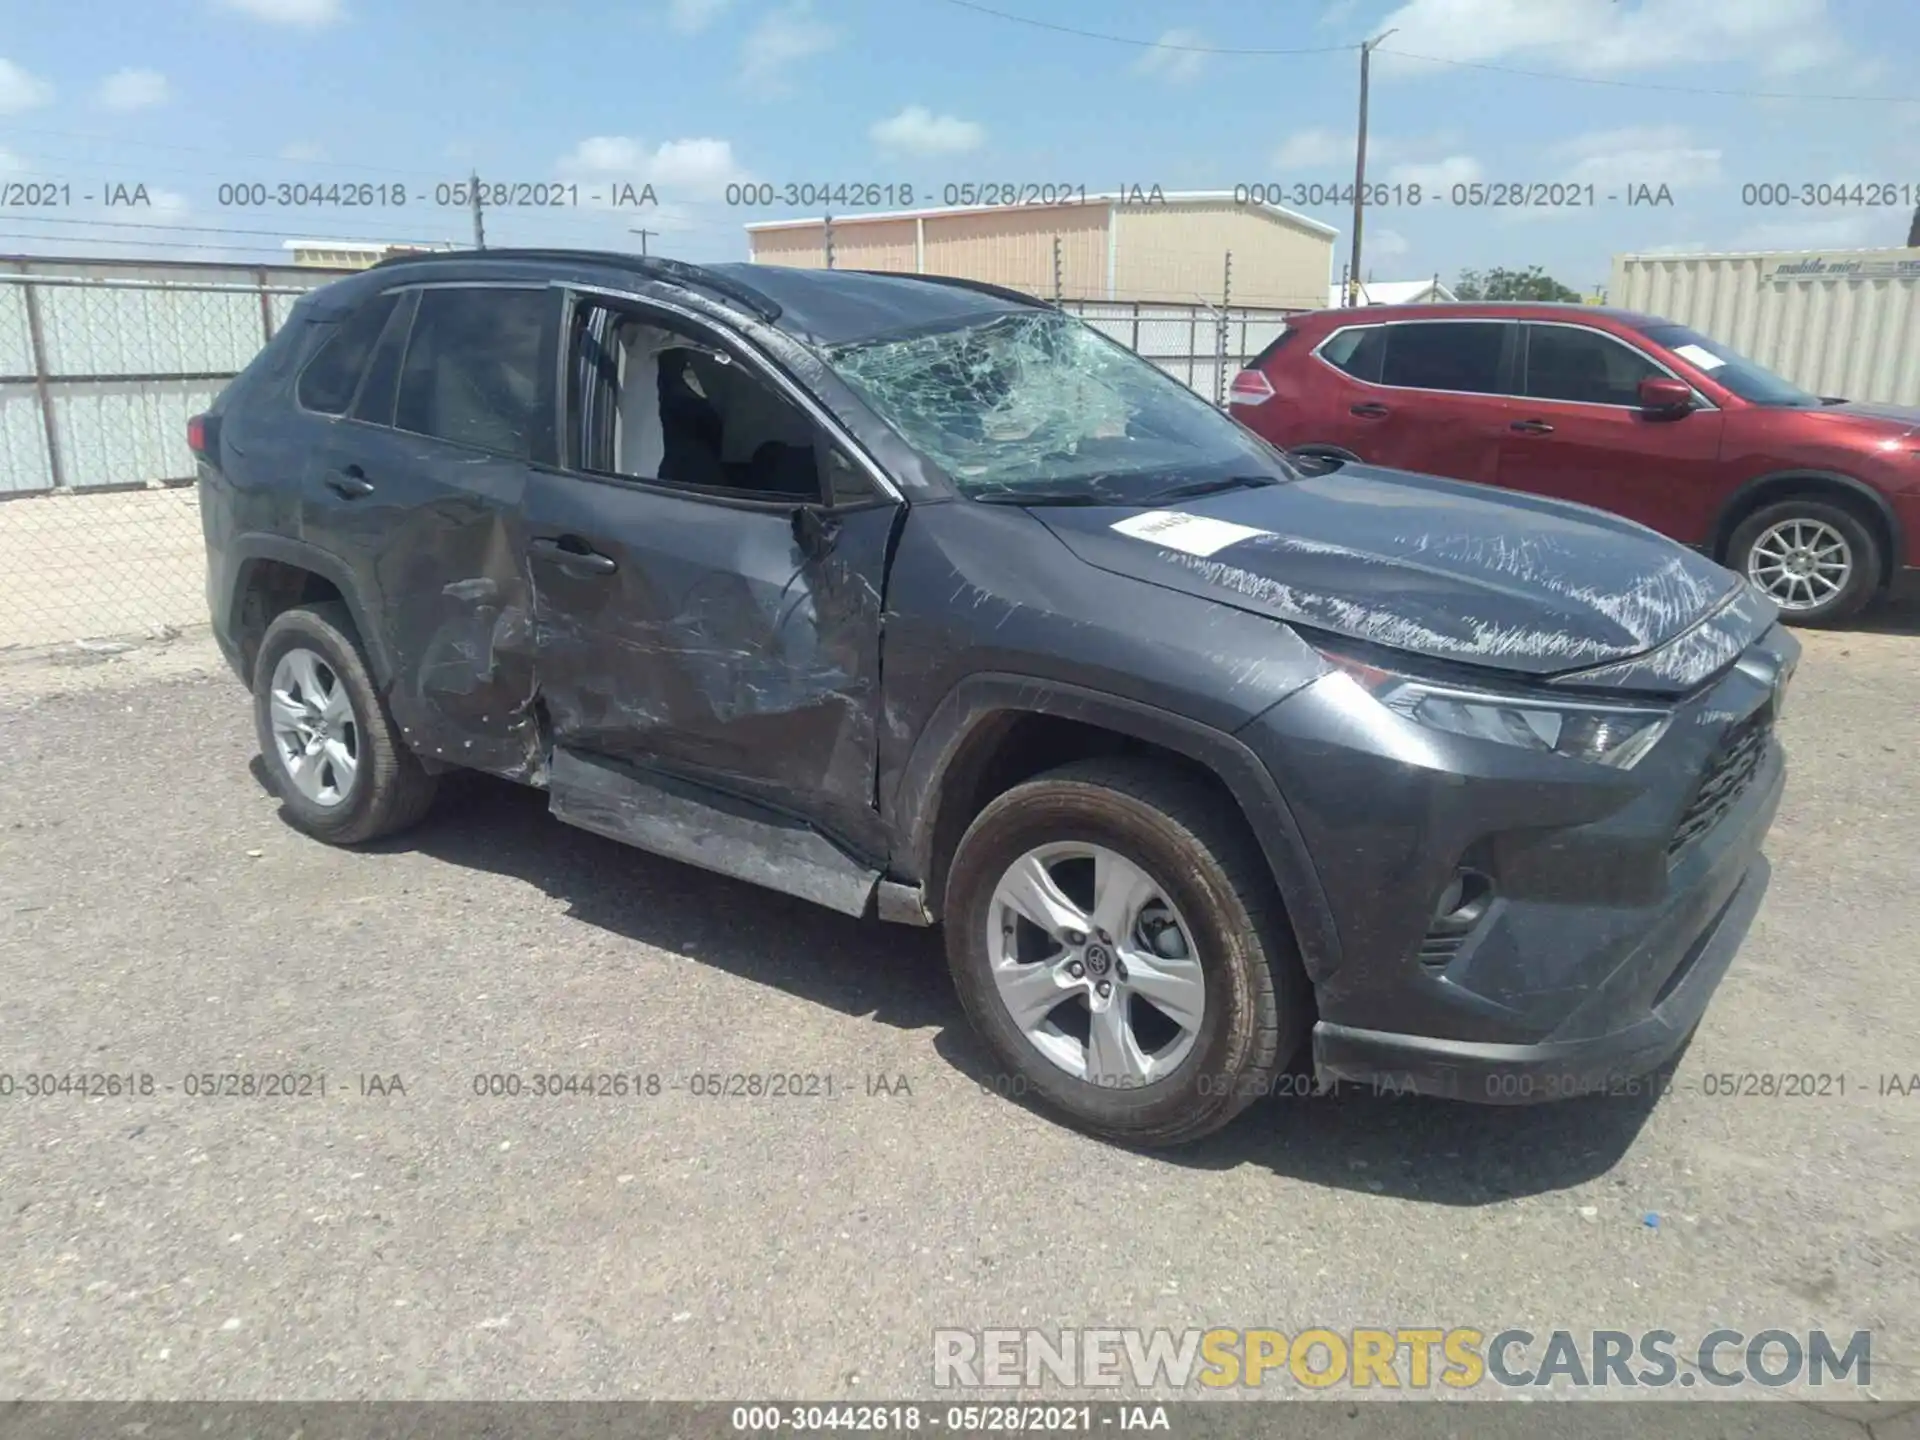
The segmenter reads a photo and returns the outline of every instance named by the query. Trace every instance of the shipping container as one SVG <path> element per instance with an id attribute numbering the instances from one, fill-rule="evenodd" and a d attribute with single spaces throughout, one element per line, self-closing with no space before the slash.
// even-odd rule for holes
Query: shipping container
<path id="1" fill-rule="evenodd" d="M 1625 255 L 1614 258 L 1609 300 L 1614 305 L 1683 323 L 1730 346 L 1808 390 L 1857 400 L 1920 406 L 1920 248 L 1868 250 L 1722 253 L 1682 255 Z"/>

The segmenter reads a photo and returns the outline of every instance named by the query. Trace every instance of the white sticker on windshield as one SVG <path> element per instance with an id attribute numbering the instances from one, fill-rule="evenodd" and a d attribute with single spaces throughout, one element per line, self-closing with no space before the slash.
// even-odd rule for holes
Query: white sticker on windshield
<path id="1" fill-rule="evenodd" d="M 1722 367 L 1726 362 L 1701 346 L 1689 343 L 1675 347 L 1675 352 L 1703 370 L 1710 371 Z"/>
<path id="2" fill-rule="evenodd" d="M 1151 541 L 1184 553 L 1205 557 L 1244 540 L 1269 535 L 1273 532 L 1206 517 L 1179 512 L 1150 511 L 1113 523 L 1111 529 L 1133 537 Z"/>

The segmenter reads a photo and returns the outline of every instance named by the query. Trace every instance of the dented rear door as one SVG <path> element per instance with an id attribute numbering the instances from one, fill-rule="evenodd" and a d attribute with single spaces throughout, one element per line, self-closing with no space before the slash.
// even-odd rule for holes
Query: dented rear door
<path id="1" fill-rule="evenodd" d="M 534 652 L 521 506 L 530 456 L 551 448 L 551 364 L 559 301 L 546 287 L 442 284 L 408 288 L 369 365 L 349 414 L 316 422 L 303 495 L 307 537 L 343 558 L 394 659 L 388 702 L 409 743 L 421 755 L 520 778 L 536 778 L 543 760 L 534 715 Z"/>

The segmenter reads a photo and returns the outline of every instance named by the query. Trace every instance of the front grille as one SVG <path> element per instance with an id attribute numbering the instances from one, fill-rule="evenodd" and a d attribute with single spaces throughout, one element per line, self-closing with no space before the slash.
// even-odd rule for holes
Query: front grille
<path id="1" fill-rule="evenodd" d="M 1683 814 L 1666 850 L 1670 859 L 1713 829 L 1743 794 L 1758 773 L 1771 736 L 1771 716 L 1763 711 L 1742 722 L 1727 736 L 1713 758 L 1699 786 Z"/>

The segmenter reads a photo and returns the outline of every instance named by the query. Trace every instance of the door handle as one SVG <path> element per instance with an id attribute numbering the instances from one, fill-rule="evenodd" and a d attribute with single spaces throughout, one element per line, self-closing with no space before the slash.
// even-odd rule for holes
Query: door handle
<path id="1" fill-rule="evenodd" d="M 1355 416 L 1363 418 L 1384 418 L 1390 414 L 1389 407 L 1377 402 L 1364 402 L 1350 406 L 1350 413 Z"/>
<path id="2" fill-rule="evenodd" d="M 324 483 L 344 499 L 356 499 L 372 493 L 375 487 L 365 477 L 364 471 L 356 463 L 326 476 Z"/>
<path id="3" fill-rule="evenodd" d="M 1514 431 L 1526 434 L 1543 435 L 1552 433 L 1554 428 L 1550 423 L 1536 419 L 1528 419 L 1512 422 L 1509 428 Z"/>
<path id="4" fill-rule="evenodd" d="M 530 541 L 529 552 L 535 558 L 548 560 L 572 571 L 603 575 L 615 573 L 619 567 L 612 558 L 585 547 L 584 542 L 574 541 L 579 548 L 572 548 L 561 538 L 541 537 Z"/>

